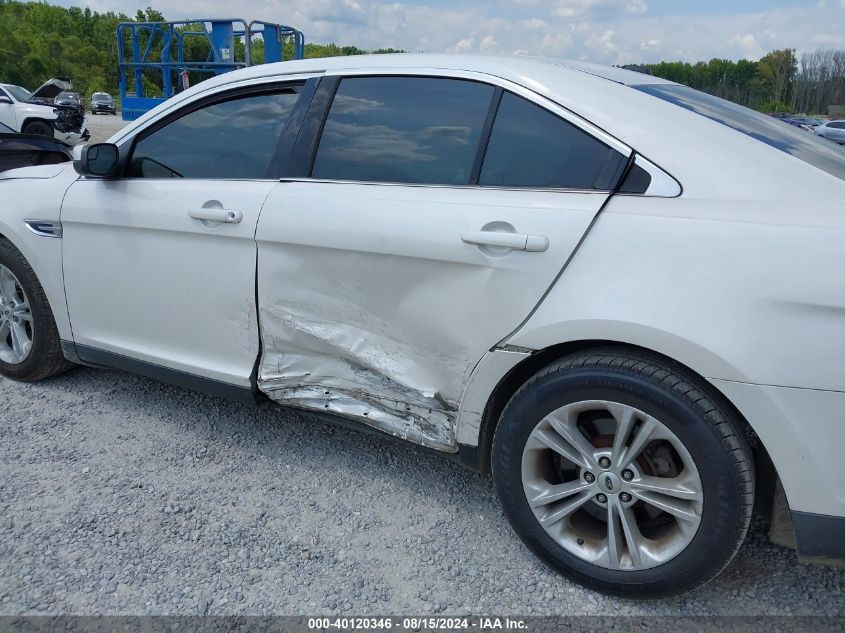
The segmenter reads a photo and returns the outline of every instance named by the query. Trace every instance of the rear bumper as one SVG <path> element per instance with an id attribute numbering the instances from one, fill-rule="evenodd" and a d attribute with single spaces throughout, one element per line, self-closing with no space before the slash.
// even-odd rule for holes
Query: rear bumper
<path id="1" fill-rule="evenodd" d="M 845 516 L 845 462 L 840 455 L 845 442 L 845 392 L 756 385 L 732 381 L 710 379 L 711 383 L 728 398 L 747 420 L 771 458 L 784 489 L 790 510 L 794 513 L 826 517 L 832 520 Z"/>
<path id="2" fill-rule="evenodd" d="M 803 562 L 839 566 L 845 566 L 845 517 L 828 516 L 794 511 L 791 513 L 798 557 Z"/>

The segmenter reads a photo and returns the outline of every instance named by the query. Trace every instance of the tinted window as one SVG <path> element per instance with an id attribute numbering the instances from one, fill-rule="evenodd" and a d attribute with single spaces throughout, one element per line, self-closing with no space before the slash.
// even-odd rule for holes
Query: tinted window
<path id="1" fill-rule="evenodd" d="M 494 123 L 479 181 L 479 185 L 513 187 L 594 189 L 610 189 L 614 178 L 623 163 L 623 156 L 578 128 L 536 105 L 512 94 L 505 92 Z"/>
<path id="2" fill-rule="evenodd" d="M 491 86 L 459 80 L 397 77 L 372 77 L 342 79 L 330 110 L 319 145 L 312 172 L 313 178 L 364 181 L 464 185 L 469 183 L 480 138 L 494 90 Z"/>
<path id="3" fill-rule="evenodd" d="M 840 129 L 845 129 L 845 122 L 832 122 L 828 124 L 828 128 L 829 127 Z"/>
<path id="4" fill-rule="evenodd" d="M 228 179 L 265 179 L 268 165 L 283 127 L 298 97 L 295 88 L 271 94 L 252 95 L 213 104 L 186 114 L 138 141 L 133 152 L 127 174 L 131 177 L 161 178 L 174 177 Z"/>
<path id="5" fill-rule="evenodd" d="M 679 85 L 643 85 L 632 87 L 716 121 L 802 160 L 839 178 L 845 179 L 845 151 L 835 145 L 793 126 L 784 125 L 782 121 L 754 111 L 734 103 Z"/>
<path id="6" fill-rule="evenodd" d="M 635 163 L 631 168 L 618 190 L 619 193 L 628 194 L 642 194 L 646 193 L 651 183 L 652 177 L 647 171 Z"/>
<path id="7" fill-rule="evenodd" d="M 10 93 L 15 100 L 22 102 L 26 101 L 31 97 L 31 93 L 23 88 L 16 86 L 10 85 L 6 86 L 6 90 Z"/>

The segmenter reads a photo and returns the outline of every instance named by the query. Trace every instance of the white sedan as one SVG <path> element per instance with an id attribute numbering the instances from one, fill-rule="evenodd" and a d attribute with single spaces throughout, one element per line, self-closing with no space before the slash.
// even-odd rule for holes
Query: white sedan
<path id="1" fill-rule="evenodd" d="M 729 563 L 745 537 L 754 504 L 788 511 L 801 560 L 835 563 L 845 556 L 845 154 L 838 146 L 746 109 L 673 83 L 613 68 L 526 58 L 398 55 L 309 60 L 253 67 L 206 81 L 169 100 L 102 144 L 86 146 L 73 164 L 17 169 L 0 174 L 0 374 L 25 382 L 46 378 L 79 364 L 119 368 L 249 403 L 267 402 L 332 414 L 443 452 L 492 476 L 506 514 L 524 543 L 554 569 L 603 591 L 645 598 L 687 591 L 713 578 Z"/>

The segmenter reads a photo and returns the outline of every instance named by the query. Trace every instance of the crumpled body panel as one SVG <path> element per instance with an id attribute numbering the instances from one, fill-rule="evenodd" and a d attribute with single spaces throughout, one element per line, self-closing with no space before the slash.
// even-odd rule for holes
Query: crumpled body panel
<path id="1" fill-rule="evenodd" d="M 263 305 L 261 311 L 262 339 L 265 346 L 259 373 L 259 388 L 271 399 L 287 405 L 333 413 L 351 417 L 403 439 L 441 450 L 454 450 L 458 387 L 463 384 L 463 377 L 453 358 L 434 355 L 422 357 L 411 345 L 388 336 L 389 328 L 376 316 L 340 297 L 333 297 L 331 306 Z"/>

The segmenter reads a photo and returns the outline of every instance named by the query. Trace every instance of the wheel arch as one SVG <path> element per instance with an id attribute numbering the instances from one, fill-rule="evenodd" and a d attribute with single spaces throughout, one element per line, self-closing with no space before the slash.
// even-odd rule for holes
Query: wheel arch
<path id="1" fill-rule="evenodd" d="M 30 123 L 39 122 L 43 123 L 47 125 L 52 129 L 55 130 L 55 129 L 51 120 L 42 117 L 29 115 L 29 116 L 25 117 L 20 126 L 21 134 L 23 131 Z"/>
<path id="2" fill-rule="evenodd" d="M 653 349 L 621 341 L 594 339 L 584 339 L 556 344 L 534 352 L 512 367 L 500 380 L 489 397 L 482 416 L 479 429 L 477 454 L 477 469 L 483 473 L 490 473 L 493 438 L 496 427 L 507 403 L 520 387 L 532 376 L 554 362 L 572 353 L 599 350 L 605 348 L 622 349 L 651 356 L 664 363 L 677 366 L 687 372 L 691 373 L 705 385 L 709 385 L 712 396 L 717 398 L 734 414 L 741 425 L 752 447 L 757 491 L 755 511 L 765 515 L 769 515 L 777 481 L 777 471 L 762 440 L 751 425 L 746 417 L 732 401 L 693 368 Z"/>
<path id="3" fill-rule="evenodd" d="M 60 335 L 65 340 L 73 340 L 65 299 L 61 259 L 61 240 L 36 236 L 32 234 L 32 240 L 27 240 L 28 236 L 22 237 L 7 223 L 0 219 L 0 240 L 4 240 L 13 246 L 21 254 L 32 269 L 44 291 L 51 311 Z M 40 253 L 33 245 L 33 240 L 42 240 L 45 247 Z"/>

